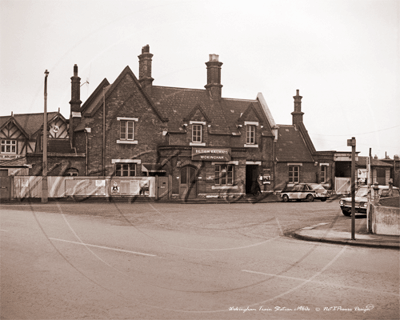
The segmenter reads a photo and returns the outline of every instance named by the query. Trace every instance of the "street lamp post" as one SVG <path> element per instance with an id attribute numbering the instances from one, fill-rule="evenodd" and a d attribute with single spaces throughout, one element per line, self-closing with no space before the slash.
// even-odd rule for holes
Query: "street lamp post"
<path id="1" fill-rule="evenodd" d="M 42 195 L 41 202 L 43 203 L 47 203 L 48 201 L 48 191 L 47 170 L 47 121 L 48 123 L 47 116 L 47 78 L 49 73 L 47 69 L 45 70 L 44 89 L 44 110 L 43 131 L 43 163 L 42 168 L 43 166 L 42 173 Z"/>

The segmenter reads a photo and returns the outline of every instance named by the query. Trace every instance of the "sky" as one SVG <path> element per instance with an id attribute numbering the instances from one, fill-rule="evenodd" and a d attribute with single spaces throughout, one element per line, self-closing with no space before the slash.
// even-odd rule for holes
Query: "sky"
<path id="1" fill-rule="evenodd" d="M 223 63 L 221 72 L 222 94 L 223 98 L 255 99 L 258 93 L 262 93 L 277 124 L 292 124 L 293 97 L 298 89 L 302 98 L 303 121 L 317 150 L 351 151 L 346 140 L 356 137 L 356 150 L 364 157 L 371 153 L 381 158 L 400 154 L 400 0 L 392 0 L 180 0 L 0 0 L 0 96 L 1 116 L 22 113 L 38 113 L 44 111 L 44 71 L 49 70 L 47 86 L 47 111 L 60 111 L 68 119 L 71 96 L 71 78 L 74 64 L 78 64 L 81 81 L 81 100 L 84 102 L 105 77 L 111 84 L 128 65 L 138 78 L 138 58 L 142 47 L 148 44 L 153 55 L 152 74 L 154 85 L 202 89 L 206 83 L 206 64 L 210 54 L 217 54 Z"/>

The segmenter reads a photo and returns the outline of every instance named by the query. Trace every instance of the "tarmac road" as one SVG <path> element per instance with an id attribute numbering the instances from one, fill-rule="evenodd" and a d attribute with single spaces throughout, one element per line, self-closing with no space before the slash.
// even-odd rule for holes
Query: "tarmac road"
<path id="1" fill-rule="evenodd" d="M 341 218 L 337 203 L 278 203 L 195 205 L 155 203 L 57 203 L 25 205 L 3 205 L 1 212 L 1 319 L 327 319 L 399 319 L 399 251 L 331 244 L 306 242 L 284 236 L 284 233 L 309 225 L 332 221 Z"/>

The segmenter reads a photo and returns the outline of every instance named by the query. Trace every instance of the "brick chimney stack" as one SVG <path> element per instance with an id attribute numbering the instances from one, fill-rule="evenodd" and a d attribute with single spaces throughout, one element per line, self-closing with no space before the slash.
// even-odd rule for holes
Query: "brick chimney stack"
<path id="1" fill-rule="evenodd" d="M 74 130 L 80 121 L 81 115 L 80 111 L 82 102 L 80 99 L 80 82 L 81 78 L 78 75 L 78 66 L 75 64 L 73 68 L 73 75 L 71 78 L 71 94 L 70 109 L 69 132 L 70 142 L 72 148 L 74 145 Z"/>
<path id="2" fill-rule="evenodd" d="M 219 100 L 221 97 L 222 90 L 221 77 L 221 67 L 223 63 L 219 61 L 219 56 L 215 54 L 210 54 L 209 56 L 209 60 L 206 64 L 207 68 L 207 83 L 205 87 L 209 93 L 211 98 L 214 100 Z"/>
<path id="3" fill-rule="evenodd" d="M 152 61 L 153 53 L 152 55 L 149 51 L 149 45 L 147 45 L 142 48 L 142 54 L 138 56 L 139 58 L 139 81 L 141 85 L 145 92 L 151 96 L 152 83 L 154 79 L 151 77 Z"/>
<path id="4" fill-rule="evenodd" d="M 292 114 L 292 124 L 295 125 L 301 122 L 303 122 L 303 114 L 304 114 L 301 110 L 301 102 L 302 96 L 299 95 L 299 89 L 297 89 L 296 92 L 296 96 L 292 97 L 294 98 L 294 112 L 290 113 Z"/>

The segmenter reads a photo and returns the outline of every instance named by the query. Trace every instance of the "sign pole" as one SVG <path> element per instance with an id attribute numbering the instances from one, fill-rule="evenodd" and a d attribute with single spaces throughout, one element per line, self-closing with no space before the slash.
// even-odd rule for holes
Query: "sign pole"
<path id="1" fill-rule="evenodd" d="M 355 157 L 356 141 L 355 137 L 352 137 L 352 139 L 347 140 L 347 145 L 352 147 L 351 174 L 351 197 L 352 201 L 351 212 L 351 220 L 352 218 L 351 225 L 351 239 L 355 241 Z"/>

